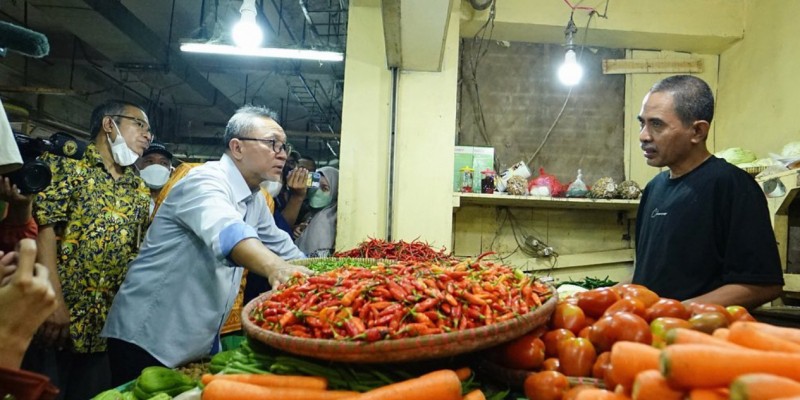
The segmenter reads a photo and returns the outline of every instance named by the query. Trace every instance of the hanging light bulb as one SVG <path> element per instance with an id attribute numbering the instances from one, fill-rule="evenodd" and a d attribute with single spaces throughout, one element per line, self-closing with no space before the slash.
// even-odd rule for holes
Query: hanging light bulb
<path id="1" fill-rule="evenodd" d="M 583 74 L 583 70 L 580 64 L 578 64 L 576 54 L 574 50 L 570 48 L 566 51 L 564 63 L 560 67 L 558 71 L 558 77 L 563 84 L 569 86 L 573 86 L 579 83 Z"/>
<path id="2" fill-rule="evenodd" d="M 558 77 L 563 84 L 567 86 L 573 86 L 579 83 L 583 74 L 583 70 L 581 66 L 577 61 L 577 57 L 574 50 L 573 39 L 574 34 L 577 33 L 577 28 L 574 22 L 571 14 L 570 19 L 565 30 L 565 34 L 567 42 L 567 49 L 565 55 L 564 63 L 560 67 L 558 71 Z"/>
<path id="3" fill-rule="evenodd" d="M 241 16 L 241 20 L 234 25 L 232 33 L 233 40 L 237 47 L 250 49 L 260 47 L 263 37 L 261 29 L 256 22 L 256 12 L 255 0 L 244 0 L 240 10 Z"/>

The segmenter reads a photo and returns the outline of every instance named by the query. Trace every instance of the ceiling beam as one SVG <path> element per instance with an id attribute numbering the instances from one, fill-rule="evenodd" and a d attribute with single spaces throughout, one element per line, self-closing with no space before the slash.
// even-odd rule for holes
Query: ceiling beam
<path id="1" fill-rule="evenodd" d="M 387 56 L 387 63 L 389 67 L 398 67 L 403 70 L 436 72 L 441 71 L 448 24 L 453 0 L 381 0 L 381 8 L 383 19 L 385 44 Z"/>
<path id="2" fill-rule="evenodd" d="M 239 107 L 219 91 L 201 74 L 183 59 L 180 52 L 172 49 L 153 31 L 140 20 L 119 1 L 97 0 L 82 0 L 96 12 L 112 23 L 136 44 L 169 69 L 169 71 L 177 76 L 205 99 L 218 107 L 226 113 L 231 114 Z"/>

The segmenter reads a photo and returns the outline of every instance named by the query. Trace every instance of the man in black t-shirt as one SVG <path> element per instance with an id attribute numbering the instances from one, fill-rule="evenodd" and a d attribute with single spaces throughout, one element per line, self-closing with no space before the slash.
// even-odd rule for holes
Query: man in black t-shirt
<path id="1" fill-rule="evenodd" d="M 639 206 L 636 224 L 637 229 L 636 260 L 633 283 L 643 284 L 663 297 L 725 305 L 736 304 L 751 308 L 775 299 L 782 292 L 783 278 L 775 237 L 771 226 L 766 199 L 757 183 L 746 172 L 710 154 L 705 145 L 714 110 L 714 100 L 710 89 L 704 81 L 692 76 L 682 75 L 667 78 L 655 84 L 646 96 L 638 119 L 641 125 L 640 144 L 649 166 L 669 168 L 648 182 Z"/>

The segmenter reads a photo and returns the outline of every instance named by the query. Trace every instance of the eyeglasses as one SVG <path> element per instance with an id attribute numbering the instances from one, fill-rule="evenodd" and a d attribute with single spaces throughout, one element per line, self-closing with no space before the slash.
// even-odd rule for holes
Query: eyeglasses
<path id="1" fill-rule="evenodd" d="M 154 140 L 155 136 L 151 131 L 149 124 L 143 120 L 134 117 L 123 115 L 107 115 L 107 116 L 127 119 L 132 121 L 133 123 L 141 132 L 150 134 L 151 140 Z"/>
<path id="2" fill-rule="evenodd" d="M 275 139 L 269 139 L 249 138 L 237 137 L 237 139 L 245 141 L 255 141 L 267 143 L 271 143 L 271 149 L 277 154 L 284 150 L 288 155 L 292 150 L 292 145 L 288 143 L 283 143 Z"/>

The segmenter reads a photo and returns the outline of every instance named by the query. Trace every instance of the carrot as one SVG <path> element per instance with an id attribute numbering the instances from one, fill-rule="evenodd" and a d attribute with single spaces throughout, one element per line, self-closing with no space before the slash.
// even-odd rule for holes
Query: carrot
<path id="1" fill-rule="evenodd" d="M 750 324 L 739 322 L 735 322 L 730 326 L 729 341 L 747 347 L 761 350 L 785 352 L 800 353 L 800 343 L 795 343 L 789 340 L 784 339 L 782 336 L 759 329 Z"/>
<path id="2" fill-rule="evenodd" d="M 796 396 L 800 396 L 800 382 L 787 378 L 770 374 L 756 373 L 738 376 L 733 382 L 730 387 L 730 398 L 733 400 L 767 400 L 779 397 Z"/>
<path id="3" fill-rule="evenodd" d="M 743 348 L 741 346 L 713 336 L 706 333 L 684 328 L 675 328 L 668 331 L 665 336 L 667 344 L 703 344 L 726 347 L 739 348 Z"/>
<path id="4" fill-rule="evenodd" d="M 625 387 L 630 388 L 637 374 L 642 371 L 650 369 L 657 369 L 659 364 L 659 350 L 651 346 L 635 342 L 621 341 L 616 343 L 612 346 L 610 359 L 611 365 L 610 376 L 610 380 Z"/>
<path id="5" fill-rule="evenodd" d="M 727 328 L 717 328 L 712 334 L 712 336 L 727 341 L 729 336 L 730 330 Z"/>
<path id="6" fill-rule="evenodd" d="M 629 400 L 630 398 L 622 394 L 611 392 L 607 390 L 595 388 L 589 388 L 578 392 L 574 400 Z"/>
<path id="7" fill-rule="evenodd" d="M 472 370 L 468 367 L 461 367 L 463 368 L 456 369 L 455 372 L 461 382 L 465 381 L 470 378 L 471 375 L 472 377 Z"/>
<path id="8" fill-rule="evenodd" d="M 671 388 L 668 384 L 666 380 L 657 369 L 653 369 L 643 371 L 637 374 L 633 384 L 632 395 L 632 400 L 682 400 L 686 393 L 682 391 Z"/>
<path id="9" fill-rule="evenodd" d="M 204 389 L 202 395 L 202 400 L 248 400 L 262 398 L 289 400 L 335 400 L 354 397 L 358 395 L 358 392 L 346 391 L 328 391 L 316 389 L 311 389 L 272 387 L 267 387 L 229 380 L 218 379 L 210 382 Z"/>
<path id="10" fill-rule="evenodd" d="M 439 370 L 421 376 L 417 378 L 391 384 L 371 390 L 352 398 L 352 400 L 401 400 L 412 399 L 461 400 L 461 383 L 454 371 L 450 370 Z"/>
<path id="11" fill-rule="evenodd" d="M 715 389 L 694 389 L 690 390 L 687 400 L 729 400 L 729 390 L 726 388 L 717 388 Z"/>
<path id="12" fill-rule="evenodd" d="M 748 321 L 737 321 L 736 324 L 746 325 L 757 329 L 764 332 L 769 333 L 789 341 L 800 344 L 800 329 L 776 326 L 764 323 Z"/>
<path id="13" fill-rule="evenodd" d="M 275 387 L 287 387 L 324 390 L 327 388 L 327 380 L 322 377 L 296 376 L 286 375 L 262 374 L 240 374 L 220 375 L 204 374 L 202 377 L 202 383 L 206 385 L 215 380 L 227 380 L 253 384 L 258 386 Z"/>
<path id="14" fill-rule="evenodd" d="M 485 394 L 479 389 L 476 389 L 466 394 L 463 398 L 463 400 L 486 400 Z"/>
<path id="15" fill-rule="evenodd" d="M 800 379 L 800 354 L 772 352 L 748 349 L 740 349 L 698 344 L 678 344 L 669 346 L 662 351 L 660 361 L 660 371 L 674 387 L 693 388 L 711 388 L 727 386 L 737 377 L 742 374 L 760 372 L 775 374 L 797 380 Z"/>

